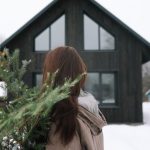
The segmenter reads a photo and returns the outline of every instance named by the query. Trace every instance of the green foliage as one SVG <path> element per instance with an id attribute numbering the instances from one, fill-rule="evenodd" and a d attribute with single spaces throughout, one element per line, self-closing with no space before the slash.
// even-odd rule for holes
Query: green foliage
<path id="1" fill-rule="evenodd" d="M 49 121 L 50 119 L 48 114 L 51 110 L 52 106 L 57 102 L 68 97 L 71 87 L 75 85 L 81 78 L 82 74 L 73 81 L 69 79 L 65 81 L 64 85 L 57 87 L 53 89 L 53 85 L 57 72 L 53 74 L 48 74 L 48 79 L 45 83 L 41 89 L 36 87 L 30 88 L 24 83 L 22 79 L 27 67 L 31 61 L 24 60 L 20 65 L 19 62 L 19 50 L 15 50 L 12 55 L 9 55 L 8 51 L 4 50 L 7 55 L 0 55 L 0 80 L 7 82 L 8 97 L 3 99 L 3 101 L 6 101 L 6 106 L 0 108 L 0 140 L 1 142 L 4 136 L 11 137 L 17 141 L 24 148 L 28 147 L 28 144 L 34 143 L 34 135 L 40 135 L 44 134 L 43 131 L 48 130 L 50 122 Z M 39 147 L 38 144 L 35 145 Z M 43 130 L 37 130 L 42 129 Z M 37 148 L 35 149 L 41 149 Z"/>

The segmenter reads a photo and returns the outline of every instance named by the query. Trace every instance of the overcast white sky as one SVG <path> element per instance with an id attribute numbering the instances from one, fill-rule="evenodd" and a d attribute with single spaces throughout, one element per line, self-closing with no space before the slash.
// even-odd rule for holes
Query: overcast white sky
<path id="1" fill-rule="evenodd" d="M 98 2 L 116 16 L 131 28 L 143 37 L 148 41 L 150 42 L 150 0 L 95 0 Z M 53 0 L 0 0 L 0 41 L 5 38 L 6 39 L 27 22 L 41 10 L 51 2 Z"/>

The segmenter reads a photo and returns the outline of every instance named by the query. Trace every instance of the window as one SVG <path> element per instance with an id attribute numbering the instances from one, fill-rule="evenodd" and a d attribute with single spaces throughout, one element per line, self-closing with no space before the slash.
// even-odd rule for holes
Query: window
<path id="1" fill-rule="evenodd" d="M 84 16 L 84 37 L 85 49 L 87 50 L 94 49 L 98 49 L 99 45 L 98 47 L 99 44 L 98 37 L 99 36 L 98 33 L 98 25 L 88 17 L 85 15 Z M 92 39 L 94 40 L 91 40 Z"/>
<path id="2" fill-rule="evenodd" d="M 51 49 L 54 49 L 55 47 L 65 45 L 65 15 L 63 15 L 54 22 L 47 28 L 38 35 L 35 39 L 35 51 L 47 51 Z"/>
<path id="3" fill-rule="evenodd" d="M 115 40 L 114 42 L 114 37 L 110 34 L 103 28 L 101 26 L 100 31 L 100 49 L 105 50 L 111 50 L 115 49 L 115 44 L 114 46 Z"/>
<path id="4" fill-rule="evenodd" d="M 101 94 L 102 92 L 101 96 L 102 94 L 101 99 L 103 104 L 108 103 L 115 103 L 115 84 L 114 80 L 115 82 L 114 74 L 106 73 L 102 73 L 101 76 Z"/>
<path id="5" fill-rule="evenodd" d="M 115 48 L 115 39 L 113 35 L 112 35 L 102 27 L 100 26 L 94 21 L 86 15 L 84 15 L 84 49 L 87 50 L 114 50 Z"/>
<path id="6" fill-rule="evenodd" d="M 101 73 L 95 72 L 93 73 L 88 73 L 87 78 L 85 85 L 85 90 L 93 94 L 97 100 L 99 100 L 101 105 L 115 104 L 116 102 L 116 95 L 115 82 L 116 84 L 115 77 L 115 73 Z"/>
<path id="7" fill-rule="evenodd" d="M 52 49 L 58 46 L 66 45 L 65 44 L 65 17 L 63 14 L 63 16 L 54 22 L 51 26 L 51 47 Z"/>
<path id="8" fill-rule="evenodd" d="M 43 78 L 42 74 L 35 74 L 35 86 L 41 87 L 42 83 L 42 76 Z"/>
<path id="9" fill-rule="evenodd" d="M 36 36 L 35 43 L 35 49 L 38 51 L 42 50 L 46 51 L 49 50 L 49 28 L 46 29 L 41 33 L 40 34 L 37 38 Z"/>
<path id="10" fill-rule="evenodd" d="M 99 73 L 88 73 L 87 78 L 85 85 L 86 90 L 90 92 L 97 98 L 99 97 L 99 93 L 100 89 L 98 88 L 100 88 L 99 84 L 100 82 Z"/>

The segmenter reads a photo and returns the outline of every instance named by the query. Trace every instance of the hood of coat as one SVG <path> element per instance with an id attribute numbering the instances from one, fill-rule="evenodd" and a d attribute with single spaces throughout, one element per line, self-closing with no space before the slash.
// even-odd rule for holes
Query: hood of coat
<path id="1" fill-rule="evenodd" d="M 99 102 L 95 99 L 93 95 L 89 93 L 85 93 L 83 96 L 83 94 L 78 98 L 79 108 L 78 118 L 82 120 L 90 129 L 93 135 L 96 135 L 100 133 L 102 129 L 102 127 L 106 125 L 106 120 L 104 116 L 101 111 L 100 111 L 98 106 Z"/>

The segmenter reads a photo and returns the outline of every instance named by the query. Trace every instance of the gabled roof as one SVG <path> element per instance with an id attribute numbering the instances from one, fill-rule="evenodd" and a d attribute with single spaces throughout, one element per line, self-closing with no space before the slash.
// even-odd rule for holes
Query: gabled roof
<path id="1" fill-rule="evenodd" d="M 106 14 L 114 20 L 124 28 L 135 37 L 138 39 L 150 48 L 150 43 L 145 39 L 133 30 L 119 19 L 115 16 L 102 6 L 94 0 L 88 0 L 90 1 L 95 5 Z M 18 30 L 12 35 L 7 39 L 0 45 L 0 50 L 1 48 L 2 47 L 3 47 L 19 34 L 26 28 L 31 24 L 39 17 L 49 9 L 56 3 L 60 0 L 53 0 L 50 4 L 41 11 L 28 22 Z"/>

